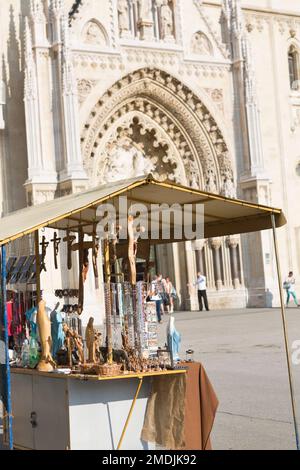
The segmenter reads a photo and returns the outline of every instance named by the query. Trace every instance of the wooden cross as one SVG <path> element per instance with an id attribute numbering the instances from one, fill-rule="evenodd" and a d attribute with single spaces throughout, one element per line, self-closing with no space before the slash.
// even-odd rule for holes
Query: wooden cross
<path id="1" fill-rule="evenodd" d="M 46 254 L 48 246 L 49 246 L 49 242 L 46 241 L 46 237 L 44 235 L 42 238 L 42 242 L 40 244 L 42 248 L 41 261 L 41 272 L 43 269 L 46 273 L 47 271 L 45 261 Z"/>
<path id="2" fill-rule="evenodd" d="M 58 260 L 59 246 L 61 242 L 61 238 L 58 237 L 57 232 L 54 233 L 54 238 L 50 241 L 53 242 L 54 255 L 54 259 L 55 269 L 58 269 Z"/>
<path id="3" fill-rule="evenodd" d="M 65 238 L 63 238 L 63 241 L 67 243 L 67 264 L 68 270 L 71 270 L 72 268 L 72 245 L 75 240 L 76 240 L 76 236 L 74 235 L 70 235 L 70 231 L 68 230 L 67 229 L 67 234 Z"/>
<path id="4" fill-rule="evenodd" d="M 89 258 L 88 260 L 89 249 L 94 249 L 95 245 L 95 241 L 84 241 L 84 232 L 81 226 L 78 233 L 78 243 L 72 245 L 70 250 L 79 252 L 79 292 L 78 301 L 79 307 L 83 308 L 84 298 L 84 284 L 86 280 L 89 267 Z"/>

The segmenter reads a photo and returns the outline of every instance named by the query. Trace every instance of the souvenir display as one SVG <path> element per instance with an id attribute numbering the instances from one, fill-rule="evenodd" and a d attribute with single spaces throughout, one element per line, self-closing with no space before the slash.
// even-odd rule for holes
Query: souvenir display
<path id="1" fill-rule="evenodd" d="M 107 376 L 165 370 L 178 358 L 180 338 L 171 320 L 168 331 L 168 342 L 169 350 L 158 349 L 158 327 L 155 302 L 147 301 L 147 294 L 149 290 L 149 283 L 144 281 L 137 281 L 137 271 L 136 266 L 138 249 L 146 264 L 144 279 L 147 281 L 150 251 L 149 243 L 139 245 L 139 239 L 143 229 L 138 232 L 134 225 L 134 217 L 128 216 L 128 242 L 119 246 L 119 227 L 111 226 L 111 238 L 107 237 L 100 242 L 96 235 L 96 224 L 94 224 L 90 240 L 86 242 L 83 228 L 79 226 L 77 238 L 68 228 L 65 238 L 59 238 L 56 231 L 51 241 L 54 249 L 54 265 L 58 267 L 59 248 L 62 242 L 67 244 L 67 268 L 72 269 L 72 253 L 78 251 L 79 261 L 78 289 L 64 288 L 55 289 L 54 296 L 64 301 L 63 305 L 57 304 L 49 318 L 45 301 L 40 300 L 36 309 L 35 304 L 38 298 L 43 296 L 39 285 L 36 292 L 32 294 L 31 302 L 24 302 L 25 296 L 19 292 L 13 295 L 15 306 L 7 310 L 12 312 L 11 331 L 17 359 L 16 363 L 22 367 L 36 367 L 41 372 L 50 372 L 58 367 L 66 367 L 74 374 L 95 374 Z M 90 317 L 85 330 L 86 355 L 82 335 L 82 323 L 80 316 L 84 308 L 84 287 L 89 269 L 89 255 L 91 250 L 96 288 L 99 278 L 99 270 L 98 263 L 100 246 L 103 252 L 105 315 L 105 325 L 103 334 L 94 327 L 94 317 Z M 46 252 L 50 242 L 43 235 L 42 242 L 38 244 L 42 250 L 36 275 L 38 280 L 41 271 L 46 271 Z M 11 270 L 16 280 L 20 275 L 15 259 L 10 264 L 16 268 Z M 22 320 L 23 309 L 26 314 Z M 120 266 L 124 268 L 123 273 Z"/>

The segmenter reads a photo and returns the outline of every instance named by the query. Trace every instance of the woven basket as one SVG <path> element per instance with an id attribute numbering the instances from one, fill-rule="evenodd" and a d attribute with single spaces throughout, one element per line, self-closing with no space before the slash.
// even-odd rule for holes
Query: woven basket
<path id="1" fill-rule="evenodd" d="M 122 366 L 122 364 L 115 364 L 117 363 L 110 364 L 106 364 L 108 363 L 99 366 L 99 375 L 104 376 L 115 376 L 120 375 Z"/>

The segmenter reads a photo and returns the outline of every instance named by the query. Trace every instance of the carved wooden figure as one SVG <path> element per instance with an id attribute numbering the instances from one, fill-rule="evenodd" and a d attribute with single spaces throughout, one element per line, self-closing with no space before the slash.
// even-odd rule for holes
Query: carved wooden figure
<path id="1" fill-rule="evenodd" d="M 86 343 L 88 351 L 88 363 L 93 364 L 96 362 L 96 331 L 94 328 L 94 319 L 92 316 L 89 320 L 86 330 L 85 339 L 86 337 Z"/>
<path id="2" fill-rule="evenodd" d="M 46 241 L 46 237 L 44 236 L 42 237 L 42 241 L 40 244 L 42 248 L 41 261 L 40 259 L 41 267 L 41 271 L 43 271 L 47 272 L 47 270 L 45 262 L 46 255 L 47 249 L 49 245 L 49 242 Z"/>
<path id="3" fill-rule="evenodd" d="M 63 238 L 63 241 L 67 243 L 67 264 L 68 270 L 71 270 L 72 268 L 72 247 L 73 243 L 76 239 L 76 236 L 74 235 L 70 235 L 70 231 L 68 230 L 65 238 Z"/>
<path id="4" fill-rule="evenodd" d="M 54 261 L 55 269 L 58 269 L 58 260 L 59 246 L 61 242 L 61 238 L 58 237 L 57 232 L 54 233 L 54 238 L 50 241 L 53 242 L 54 257 Z"/>
<path id="5" fill-rule="evenodd" d="M 37 367 L 38 370 L 42 372 L 49 372 L 53 370 L 56 366 L 51 354 L 52 343 L 51 332 L 51 323 L 46 312 L 45 305 L 45 301 L 41 300 L 38 305 L 37 318 L 37 323 L 38 327 L 42 351 L 41 358 Z"/>

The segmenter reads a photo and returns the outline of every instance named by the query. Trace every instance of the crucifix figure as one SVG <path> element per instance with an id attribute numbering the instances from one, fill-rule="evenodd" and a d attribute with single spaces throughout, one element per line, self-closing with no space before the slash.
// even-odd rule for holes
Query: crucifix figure
<path id="1" fill-rule="evenodd" d="M 54 262 L 55 268 L 57 271 L 58 267 L 58 260 L 59 246 L 61 242 L 61 238 L 58 237 L 57 232 L 54 233 L 54 238 L 50 241 L 53 242 L 54 256 Z"/>
<path id="2" fill-rule="evenodd" d="M 98 283 L 99 275 L 97 262 L 99 251 L 99 239 L 96 234 L 97 224 L 94 224 L 93 231 L 92 251 L 92 258 L 94 274 L 95 278 L 96 288 L 100 287 L 99 286 Z"/>
<path id="3" fill-rule="evenodd" d="M 79 289 L 78 302 L 80 309 L 79 311 L 82 311 L 84 300 L 84 284 L 86 280 L 89 267 L 89 249 L 93 248 L 93 241 L 84 241 L 84 232 L 80 226 L 78 236 L 78 243 L 72 245 L 71 250 L 79 252 Z"/>
<path id="4" fill-rule="evenodd" d="M 47 249 L 49 245 L 49 242 L 46 241 L 46 237 L 44 236 L 42 237 L 42 241 L 40 244 L 42 248 L 41 261 L 41 271 L 43 271 L 47 272 L 45 261 Z"/>
<path id="5" fill-rule="evenodd" d="M 67 264 L 68 270 L 71 270 L 72 268 L 72 247 L 73 243 L 76 239 L 76 236 L 74 235 L 70 235 L 70 231 L 68 230 L 65 238 L 63 238 L 63 241 L 67 243 Z"/>

